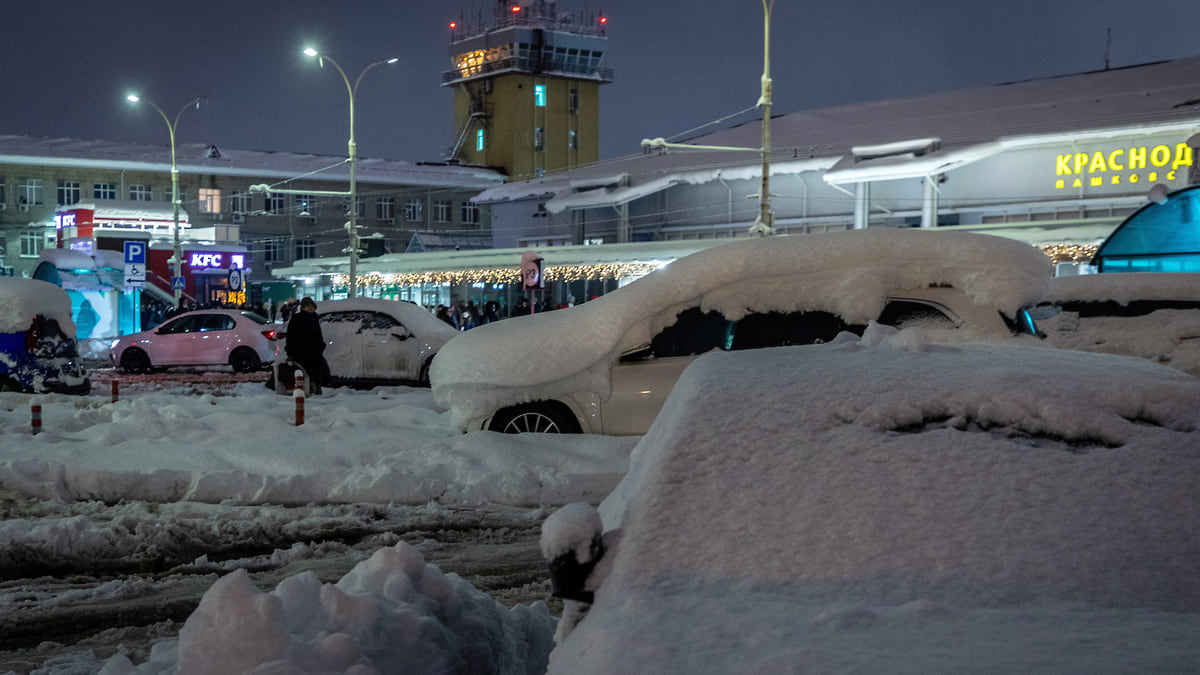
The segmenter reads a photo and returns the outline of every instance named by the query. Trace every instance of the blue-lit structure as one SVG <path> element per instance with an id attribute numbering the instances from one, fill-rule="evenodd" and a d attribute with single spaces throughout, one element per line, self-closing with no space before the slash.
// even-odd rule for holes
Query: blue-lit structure
<path id="1" fill-rule="evenodd" d="M 1126 218 L 1098 249 L 1092 261 L 1101 273 L 1128 272 L 1200 272 L 1200 186 L 1193 186 L 1166 194 L 1164 198 L 1149 203 Z"/>

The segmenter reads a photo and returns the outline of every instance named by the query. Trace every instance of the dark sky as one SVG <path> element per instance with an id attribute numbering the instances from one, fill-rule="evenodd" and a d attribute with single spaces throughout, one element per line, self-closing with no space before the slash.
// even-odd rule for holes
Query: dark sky
<path id="1" fill-rule="evenodd" d="M 123 99 L 133 89 L 173 115 L 191 99 L 208 94 L 209 104 L 183 113 L 177 132 L 179 143 L 209 143 L 228 148 L 344 154 L 348 135 L 348 96 L 342 80 L 329 66 L 323 71 L 300 52 L 309 43 L 332 55 L 353 80 L 368 63 L 396 55 L 401 62 L 367 73 L 356 99 L 356 135 L 360 156 L 436 162 L 453 142 L 452 91 L 440 86 L 442 72 L 450 68 L 447 25 L 450 18 L 492 11 L 491 0 L 266 0 L 174 2 L 131 0 L 95 5 L 66 0 L 22 2 L 6 18 L 0 133 L 167 144 L 167 126 L 150 108 L 134 108 Z M 1105 66 L 1107 30 L 1111 28 L 1110 67 L 1200 55 L 1200 1 L 1180 0 L 1134 3 L 1124 0 L 845 0 L 827 2 L 777 0 L 772 22 L 771 65 L 776 113 L 1100 69 Z M 763 64 L 762 0 L 559 0 L 559 10 L 608 17 L 608 66 L 615 70 L 615 82 L 601 88 L 601 158 L 636 153 L 642 137 L 672 136 L 749 107 L 757 101 Z"/>

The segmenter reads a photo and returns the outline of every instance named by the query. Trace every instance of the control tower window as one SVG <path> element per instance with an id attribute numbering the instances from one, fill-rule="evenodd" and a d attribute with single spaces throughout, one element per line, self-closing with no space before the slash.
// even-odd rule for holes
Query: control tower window
<path id="1" fill-rule="evenodd" d="M 538 84 L 534 86 L 534 92 L 535 106 L 540 107 L 546 107 L 546 86 L 542 84 Z"/>

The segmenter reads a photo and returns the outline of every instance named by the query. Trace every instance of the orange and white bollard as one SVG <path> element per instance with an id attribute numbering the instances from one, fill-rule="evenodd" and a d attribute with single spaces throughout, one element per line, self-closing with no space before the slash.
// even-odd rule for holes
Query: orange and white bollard
<path id="1" fill-rule="evenodd" d="M 42 407 L 40 403 L 36 402 L 31 402 L 31 433 L 34 435 L 40 433 L 42 426 Z"/>
<path id="2" fill-rule="evenodd" d="M 295 426 L 299 426 L 304 424 L 304 407 L 305 397 L 303 388 L 299 387 L 292 392 L 295 400 Z"/>
<path id="3" fill-rule="evenodd" d="M 118 402 L 119 396 L 119 384 L 117 379 L 113 379 L 111 383 L 111 402 L 114 403 Z"/>
<path id="4" fill-rule="evenodd" d="M 297 368 L 294 372 L 294 389 L 304 392 L 306 389 L 304 372 Z"/>

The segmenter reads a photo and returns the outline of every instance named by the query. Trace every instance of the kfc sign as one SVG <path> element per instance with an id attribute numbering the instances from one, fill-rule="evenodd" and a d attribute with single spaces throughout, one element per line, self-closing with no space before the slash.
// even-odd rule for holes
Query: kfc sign
<path id="1" fill-rule="evenodd" d="M 245 269 L 244 254 L 209 252 L 193 252 L 190 254 L 189 265 L 193 268 L 211 269 L 215 268 L 220 269 L 228 268 Z"/>

